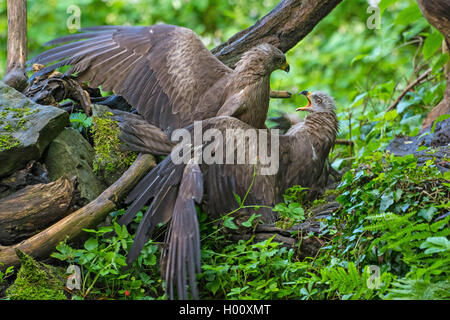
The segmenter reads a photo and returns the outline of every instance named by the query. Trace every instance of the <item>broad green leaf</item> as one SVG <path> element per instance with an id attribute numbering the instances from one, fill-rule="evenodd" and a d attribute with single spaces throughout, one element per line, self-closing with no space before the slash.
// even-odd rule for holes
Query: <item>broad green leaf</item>
<path id="1" fill-rule="evenodd" d="M 396 0 L 381 0 L 379 4 L 378 5 L 379 9 L 380 7 L 381 13 L 389 7 L 396 3 L 398 1 Z"/>
<path id="2" fill-rule="evenodd" d="M 442 252 L 449 250 L 450 250 L 450 241 L 445 237 L 429 237 L 420 246 L 421 249 L 426 249 L 425 252 L 427 254 Z"/>
<path id="3" fill-rule="evenodd" d="M 394 22 L 394 23 L 402 25 L 406 25 L 410 24 L 414 22 L 418 19 L 422 17 L 422 15 L 418 6 L 415 2 L 408 7 L 402 10 L 397 16 Z"/>
<path id="4" fill-rule="evenodd" d="M 394 109 L 394 110 L 389 111 L 384 114 L 384 119 L 387 121 L 393 121 L 398 115 L 397 110 Z"/>
<path id="5" fill-rule="evenodd" d="M 428 34 L 428 35 L 424 43 L 424 45 L 422 51 L 424 58 L 428 60 L 442 45 L 443 38 L 442 34 L 435 30 L 432 33 Z"/>
<path id="6" fill-rule="evenodd" d="M 89 251 L 91 251 L 95 250 L 98 246 L 98 242 L 97 238 L 89 238 L 84 244 L 85 249 Z"/>

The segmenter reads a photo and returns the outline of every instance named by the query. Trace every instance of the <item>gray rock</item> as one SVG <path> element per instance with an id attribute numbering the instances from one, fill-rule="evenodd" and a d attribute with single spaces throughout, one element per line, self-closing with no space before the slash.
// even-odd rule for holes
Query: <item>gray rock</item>
<path id="1" fill-rule="evenodd" d="M 69 117 L 68 113 L 60 109 L 53 107 L 40 105 L 35 103 L 14 89 L 0 82 L 0 177 L 8 175 L 24 167 L 31 160 L 39 159 L 48 145 L 65 127 L 70 125 Z"/>
<path id="2" fill-rule="evenodd" d="M 436 123 L 434 132 L 432 132 L 432 125 L 424 129 L 417 135 L 413 137 L 405 136 L 396 136 L 387 147 L 388 151 L 397 156 L 404 156 L 412 153 L 418 160 L 418 164 L 421 165 L 429 160 L 435 159 L 435 163 L 438 169 L 442 172 L 450 171 L 450 167 L 447 160 L 450 156 L 450 118 Z"/>
<path id="3" fill-rule="evenodd" d="M 94 149 L 91 146 L 78 131 L 72 128 L 66 128 L 49 146 L 45 162 L 47 169 L 52 180 L 55 180 L 64 175 L 71 177 L 76 176 L 78 184 L 77 188 L 80 192 L 82 197 L 90 201 L 96 198 L 105 188 L 105 187 L 98 179 L 92 169 L 92 165 L 95 155 Z"/>

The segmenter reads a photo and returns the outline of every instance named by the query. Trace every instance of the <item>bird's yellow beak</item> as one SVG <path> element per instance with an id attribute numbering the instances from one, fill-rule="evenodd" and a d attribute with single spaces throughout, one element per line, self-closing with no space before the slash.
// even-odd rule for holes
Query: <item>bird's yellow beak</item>
<path id="1" fill-rule="evenodd" d="M 287 62 L 281 66 L 280 69 L 288 73 L 289 73 L 290 69 L 290 66 Z"/>
<path id="2" fill-rule="evenodd" d="M 312 107 L 311 96 L 312 93 L 308 91 L 303 91 L 299 93 L 303 95 L 307 98 L 308 102 L 308 104 L 306 106 L 297 108 L 296 111 L 309 111 L 308 108 Z"/>

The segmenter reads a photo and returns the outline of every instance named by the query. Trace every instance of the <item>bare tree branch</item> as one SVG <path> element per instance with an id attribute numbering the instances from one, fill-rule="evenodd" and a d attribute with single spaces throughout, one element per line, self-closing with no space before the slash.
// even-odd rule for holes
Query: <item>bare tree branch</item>
<path id="1" fill-rule="evenodd" d="M 252 47 L 262 42 L 266 42 L 278 47 L 281 51 L 286 52 L 294 46 L 307 35 L 311 32 L 314 27 L 339 4 L 343 0 L 283 0 L 268 14 L 256 22 L 253 26 L 241 31 L 233 36 L 226 42 L 213 49 L 212 53 L 227 65 L 233 67 L 243 53 Z"/>
<path id="2" fill-rule="evenodd" d="M 24 69 L 27 57 L 27 7 L 26 0 L 8 0 L 7 3 L 8 27 L 7 54 L 7 59 L 6 72 L 8 72 L 15 68 Z"/>

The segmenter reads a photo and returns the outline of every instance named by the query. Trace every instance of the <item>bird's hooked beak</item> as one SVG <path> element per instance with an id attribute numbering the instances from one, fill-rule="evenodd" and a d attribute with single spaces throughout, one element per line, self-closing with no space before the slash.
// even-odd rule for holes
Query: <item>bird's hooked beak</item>
<path id="1" fill-rule="evenodd" d="M 290 65 L 286 62 L 279 68 L 282 70 L 288 73 L 289 73 L 290 69 Z"/>
<path id="2" fill-rule="evenodd" d="M 297 108 L 296 111 L 309 111 L 309 109 L 312 105 L 311 99 L 311 95 L 312 93 L 308 91 L 303 91 L 298 94 L 304 95 L 307 98 L 308 102 L 308 104 L 306 106 Z"/>

